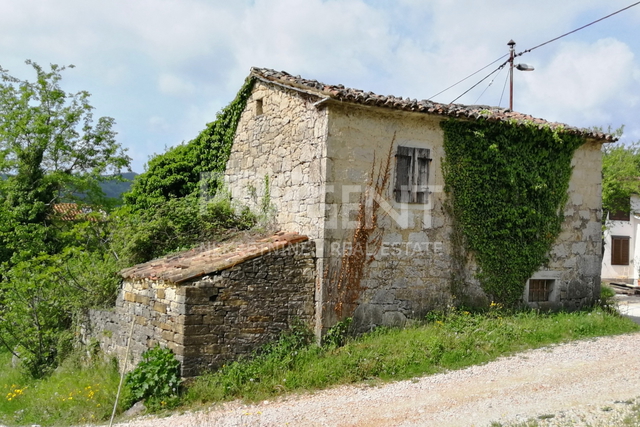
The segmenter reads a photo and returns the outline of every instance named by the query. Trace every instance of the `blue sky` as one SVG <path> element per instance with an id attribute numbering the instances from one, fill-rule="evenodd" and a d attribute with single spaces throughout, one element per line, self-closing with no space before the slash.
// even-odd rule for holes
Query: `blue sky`
<path id="1" fill-rule="evenodd" d="M 271 68 L 332 84 L 341 84 L 382 94 L 422 99 L 427 98 L 507 53 L 507 41 L 515 40 L 518 53 L 631 4 L 635 0 L 539 0 L 535 2 L 519 0 L 324 0 L 91 0 L 0 0 L 0 65 L 16 77 L 33 79 L 33 71 L 23 63 L 28 58 L 40 64 L 76 65 L 64 72 L 63 85 L 67 91 L 89 90 L 96 115 L 115 117 L 119 142 L 130 151 L 134 171 L 141 172 L 150 155 L 195 137 L 224 105 L 230 103 L 252 66 Z M 625 125 L 624 142 L 640 141 L 640 5 L 521 57 L 517 61 L 533 65 L 537 71 L 515 73 L 514 110 L 579 127 Z M 498 105 L 507 73 L 504 69 L 487 89 L 490 79 L 456 102 L 472 104 Z M 433 100 L 449 103 L 494 68 L 490 68 Z M 508 92 L 500 105 L 508 106 Z"/>

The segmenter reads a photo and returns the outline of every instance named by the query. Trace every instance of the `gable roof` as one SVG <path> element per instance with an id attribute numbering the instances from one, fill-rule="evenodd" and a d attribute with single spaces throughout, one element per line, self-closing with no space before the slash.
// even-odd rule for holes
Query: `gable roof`
<path id="1" fill-rule="evenodd" d="M 263 68 L 252 67 L 250 76 L 262 81 L 275 84 L 323 98 L 339 101 L 399 110 L 425 113 L 457 118 L 477 120 L 482 118 L 493 121 L 507 121 L 514 120 L 518 123 L 532 123 L 540 125 L 548 125 L 551 129 L 562 128 L 566 132 L 606 141 L 613 142 L 618 138 L 608 134 L 587 129 L 582 129 L 555 122 L 551 122 L 525 114 L 494 106 L 453 104 L 443 104 L 427 100 L 420 100 L 398 97 L 391 95 L 386 96 L 364 91 L 359 89 L 349 88 L 342 85 L 330 85 L 313 80 L 305 79 L 299 76 L 293 76 L 286 72 Z"/>
<path id="2" fill-rule="evenodd" d="M 122 270 L 118 273 L 125 279 L 139 279 L 162 280 L 177 284 L 212 273 L 230 268 L 241 263 L 273 251 L 279 250 L 296 243 L 307 241 L 309 237 L 293 232 L 289 233 L 279 232 L 272 236 L 243 243 L 233 242 L 224 244 L 208 249 L 194 249 L 163 257 Z"/>

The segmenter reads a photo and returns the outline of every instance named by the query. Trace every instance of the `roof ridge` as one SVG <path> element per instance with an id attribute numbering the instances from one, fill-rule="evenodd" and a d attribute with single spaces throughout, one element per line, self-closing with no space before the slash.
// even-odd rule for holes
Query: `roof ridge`
<path id="1" fill-rule="evenodd" d="M 419 100 L 399 97 L 392 95 L 381 95 L 359 89 L 345 87 L 344 85 L 330 85 L 318 81 L 295 76 L 285 71 L 277 71 L 269 68 L 251 67 L 250 76 L 288 87 L 294 90 L 300 90 L 321 97 L 326 97 L 343 102 L 348 102 L 370 106 L 425 113 L 458 118 L 467 118 L 473 120 L 485 119 L 495 121 L 514 121 L 519 124 L 531 123 L 541 126 L 548 126 L 552 129 L 562 129 L 567 132 L 593 138 L 612 142 L 617 141 L 617 137 L 609 134 L 588 129 L 574 127 L 563 123 L 552 122 L 497 106 L 454 104 L 442 104 L 427 99 Z"/>

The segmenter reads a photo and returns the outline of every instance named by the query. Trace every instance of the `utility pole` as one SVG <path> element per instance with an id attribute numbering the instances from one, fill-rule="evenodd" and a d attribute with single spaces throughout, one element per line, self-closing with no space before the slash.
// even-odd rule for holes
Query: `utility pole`
<path id="1" fill-rule="evenodd" d="M 508 62 L 509 62 L 510 84 L 510 91 L 509 110 L 513 111 L 513 82 L 514 66 L 517 70 L 524 71 L 533 71 L 534 67 L 530 65 L 522 63 L 518 64 L 514 64 L 515 56 L 515 47 L 516 43 L 512 40 L 507 43 L 509 47 L 509 54 L 510 56 Z"/>
<path id="2" fill-rule="evenodd" d="M 512 112 L 513 110 L 513 71 L 514 65 L 515 49 L 514 47 L 516 43 L 511 39 L 508 43 L 510 56 L 509 60 L 510 68 L 509 73 L 510 71 L 510 93 L 509 108 Z"/>

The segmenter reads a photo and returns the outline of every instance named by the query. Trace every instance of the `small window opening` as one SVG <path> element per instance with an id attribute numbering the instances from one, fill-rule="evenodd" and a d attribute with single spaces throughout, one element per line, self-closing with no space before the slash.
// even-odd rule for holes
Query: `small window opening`
<path id="1" fill-rule="evenodd" d="M 256 116 L 264 115 L 263 114 L 263 99 L 257 99 L 256 101 L 255 112 Z"/>
<path id="2" fill-rule="evenodd" d="M 210 295 L 209 300 L 211 302 L 215 302 L 217 299 L 218 295 L 216 294 L 211 296 Z"/>
<path id="3" fill-rule="evenodd" d="M 428 204 L 428 185 L 429 167 L 431 162 L 429 149 L 417 148 L 398 146 L 396 156 L 396 178 L 394 192 L 396 202 L 405 203 L 411 203 Z"/>
<path id="4" fill-rule="evenodd" d="M 555 280 L 551 279 L 529 279 L 529 293 L 528 302 L 544 302 L 549 301 L 549 296 L 553 288 Z"/>

